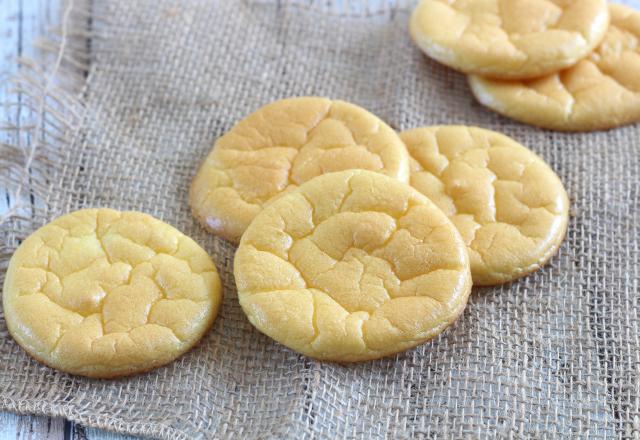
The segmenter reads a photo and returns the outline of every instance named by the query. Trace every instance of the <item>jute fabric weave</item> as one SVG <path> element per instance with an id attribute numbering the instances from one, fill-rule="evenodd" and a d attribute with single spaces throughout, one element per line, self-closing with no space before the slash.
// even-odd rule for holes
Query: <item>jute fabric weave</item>
<path id="1" fill-rule="evenodd" d="M 464 77 L 425 58 L 410 42 L 407 25 L 412 2 L 374 7 L 364 2 L 295 1 L 109 0 L 87 4 L 77 2 L 64 7 L 61 31 L 49 37 L 56 43 L 48 62 L 26 63 L 17 82 L 22 104 L 33 122 L 10 125 L 0 156 L 1 176 L 23 202 L 2 220 L 0 248 L 3 268 L 21 239 L 53 217 L 85 206 L 144 211 L 172 224 L 204 246 L 216 262 L 225 286 L 225 301 L 214 327 L 197 348 L 167 367 L 137 377 L 111 381 L 91 380 L 56 372 L 30 359 L 11 339 L 0 316 L 0 410 L 63 416 L 92 426 L 167 439 L 218 438 L 369 438 L 511 438 L 640 439 L 640 125 L 587 134 L 554 133 L 526 126 L 495 115 L 474 102 Z M 322 364 L 289 351 L 253 329 L 238 306 L 232 271 L 234 247 L 206 233 L 192 218 L 188 204 L 188 185 L 215 139 L 240 119 L 268 101 L 295 95 L 322 95 L 351 101 L 369 109 L 398 130 L 432 124 L 468 124 L 501 131 L 534 150 L 550 163 L 567 188 L 572 204 L 569 232 L 558 256 L 540 272 L 500 288 L 474 289 L 468 307 L 456 325 L 428 344 L 391 358 L 355 365 Z"/>

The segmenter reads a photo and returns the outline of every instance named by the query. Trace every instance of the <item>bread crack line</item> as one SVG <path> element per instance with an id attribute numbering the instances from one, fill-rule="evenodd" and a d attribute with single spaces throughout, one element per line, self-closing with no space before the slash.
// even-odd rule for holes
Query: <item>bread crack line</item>
<path id="1" fill-rule="evenodd" d="M 221 149 L 217 152 L 214 148 L 213 156 L 228 152 L 235 152 L 241 154 L 247 153 L 248 154 L 269 148 L 284 148 L 298 150 L 294 157 L 288 158 L 283 155 L 281 157 L 289 162 L 290 166 L 286 169 L 287 173 L 287 186 L 296 186 L 303 182 L 296 182 L 291 178 L 291 174 L 294 170 L 296 160 L 300 153 L 308 147 L 310 142 L 309 137 L 312 131 L 318 127 L 322 122 L 330 120 L 340 124 L 352 135 L 351 139 L 343 144 L 336 144 L 328 147 L 320 145 L 317 149 L 326 152 L 333 150 L 354 147 L 361 149 L 378 158 L 384 169 L 384 161 L 381 154 L 372 150 L 369 145 L 363 144 L 356 141 L 353 137 L 353 133 L 342 120 L 329 116 L 324 116 L 317 123 L 307 130 L 305 142 L 298 146 L 280 146 L 268 145 L 260 148 L 247 150 L 228 148 Z M 209 195 L 219 187 L 226 187 L 232 189 L 243 202 L 259 207 L 278 194 L 272 194 L 267 197 L 258 197 L 250 198 L 238 187 L 238 183 L 231 175 L 232 171 L 236 170 L 243 167 L 256 167 L 271 170 L 285 170 L 284 168 L 275 166 L 269 166 L 255 162 L 247 163 L 240 163 L 233 165 L 225 163 L 220 163 L 216 160 L 214 164 L 212 164 L 213 168 L 225 174 L 229 181 L 214 188 L 206 188 Z M 368 133 L 367 136 L 375 135 L 379 132 L 380 124 L 378 123 L 372 133 Z M 322 174 L 328 171 L 322 169 Z M 271 144 L 276 143 L 271 140 Z"/>

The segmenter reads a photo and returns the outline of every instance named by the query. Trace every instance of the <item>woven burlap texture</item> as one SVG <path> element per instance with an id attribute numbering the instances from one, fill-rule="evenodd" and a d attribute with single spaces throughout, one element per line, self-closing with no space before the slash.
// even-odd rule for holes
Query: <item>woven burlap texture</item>
<path id="1" fill-rule="evenodd" d="M 426 59 L 411 43 L 407 31 L 410 3 L 377 8 L 353 0 L 342 7 L 330 2 L 108 0 L 66 7 L 61 37 L 54 37 L 59 47 L 43 72 L 38 65 L 26 65 L 17 83 L 36 125 L 15 126 L 0 159 L 2 173 L 29 201 L 2 221 L 2 267 L 21 240 L 45 222 L 65 212 L 89 206 L 145 211 L 170 223 L 198 241 L 215 260 L 225 286 L 223 307 L 214 327 L 198 347 L 169 366 L 144 375 L 113 381 L 91 380 L 59 373 L 30 359 L 11 339 L 0 317 L 0 410 L 63 416 L 95 427 L 168 439 L 217 438 L 543 438 L 636 439 L 640 437 L 640 217 L 640 125 L 587 134 L 552 133 L 499 117 L 474 102 L 463 76 Z M 371 110 L 397 129 L 437 124 L 469 124 L 501 131 L 530 147 L 548 161 L 564 182 L 573 204 L 568 234 L 559 254 L 543 270 L 503 287 L 473 290 L 467 310 L 451 329 L 423 346 L 391 358 L 355 365 L 320 364 L 286 349 L 254 330 L 238 306 L 232 271 L 234 247 L 206 233 L 192 218 L 188 204 L 188 185 L 215 139 L 256 108 L 272 100 L 295 95 L 321 95 L 348 100 Z M 61 71 L 82 81 L 80 89 L 64 83 Z"/>

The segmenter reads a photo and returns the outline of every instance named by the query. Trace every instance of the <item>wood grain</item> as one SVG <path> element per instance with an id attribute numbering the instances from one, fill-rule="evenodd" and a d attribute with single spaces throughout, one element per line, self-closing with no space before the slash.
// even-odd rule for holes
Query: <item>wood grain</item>
<path id="1" fill-rule="evenodd" d="M 5 439 L 10 440 L 14 439 L 25 440 L 33 440 L 40 439 L 53 440 L 64 439 L 65 420 L 60 418 L 53 418 L 30 416 L 23 416 L 7 413 L 0 413 L 0 439 Z M 96 439 L 101 437 L 95 437 Z"/>

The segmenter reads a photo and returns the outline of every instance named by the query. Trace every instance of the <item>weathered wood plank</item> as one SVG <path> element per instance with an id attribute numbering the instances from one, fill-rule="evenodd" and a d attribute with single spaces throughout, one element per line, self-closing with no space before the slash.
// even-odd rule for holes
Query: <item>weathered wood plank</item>
<path id="1" fill-rule="evenodd" d="M 61 418 L 52 418 L 37 416 L 20 415 L 4 412 L 0 412 L 0 440 L 137 440 L 137 438 L 118 434 L 94 428 L 85 427 L 75 423 L 66 421 Z"/>
<path id="2" fill-rule="evenodd" d="M 76 424 L 72 427 L 70 440 L 135 440 L 139 439 L 130 436 L 126 436 L 102 430 L 98 429 L 85 427 Z"/>
<path id="3" fill-rule="evenodd" d="M 16 72 L 17 68 L 15 61 L 22 51 L 22 30 L 21 13 L 19 1 L 15 0 L 0 0 L 0 103 L 3 104 L 7 102 L 7 94 L 9 86 L 7 79 Z M 5 188 L 0 188 L 0 215 L 6 212 L 11 202 L 10 196 Z M 10 113 L 8 108 L 4 105 L 0 105 L 0 121 L 4 122 L 8 120 L 13 122 L 13 112 Z M 0 132 L 0 142 L 7 141 L 6 134 Z"/>
<path id="4" fill-rule="evenodd" d="M 65 423 L 64 419 L 30 416 L 23 416 L 7 413 L 0 413 L 0 439 L 15 440 L 60 440 L 64 439 L 64 429 Z"/>

